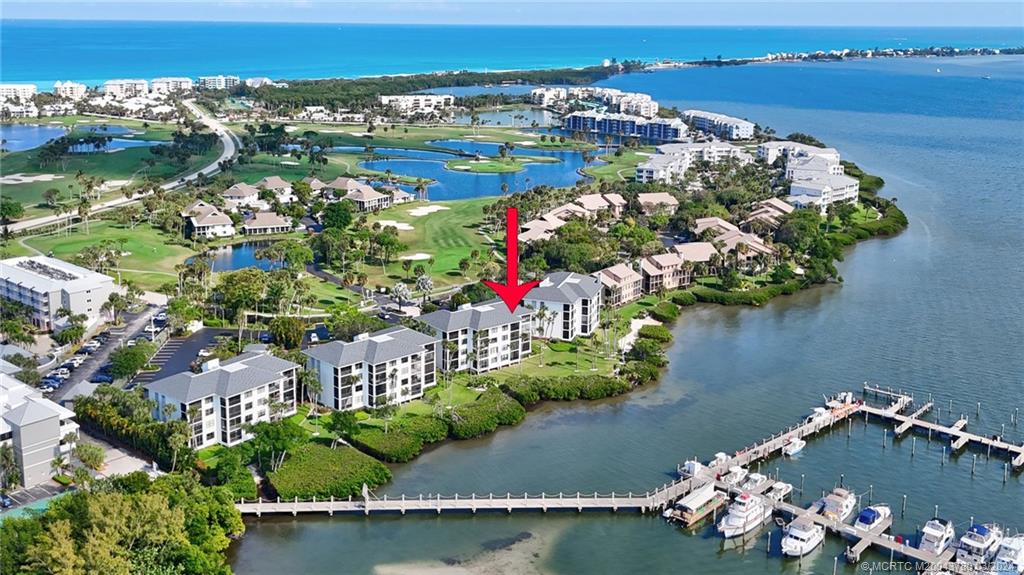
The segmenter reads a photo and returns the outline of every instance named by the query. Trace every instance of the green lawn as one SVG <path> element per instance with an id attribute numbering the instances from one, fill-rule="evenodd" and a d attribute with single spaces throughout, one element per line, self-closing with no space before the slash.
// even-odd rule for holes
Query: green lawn
<path id="1" fill-rule="evenodd" d="M 520 366 L 513 366 L 486 373 L 486 376 L 494 377 L 500 381 L 512 380 L 525 375 L 540 377 L 562 377 L 577 374 L 587 374 L 612 375 L 619 362 L 613 354 L 609 354 L 601 339 L 601 333 L 589 338 L 583 338 L 578 357 L 573 346 L 567 342 L 551 342 L 535 340 L 531 354 L 524 359 Z"/>
<path id="2" fill-rule="evenodd" d="M 493 158 L 483 160 L 463 159 L 451 160 L 445 163 L 448 169 L 473 173 L 485 173 L 489 174 L 500 173 L 508 173 L 521 171 L 529 163 L 555 163 L 560 161 L 556 158 L 537 156 L 517 156 L 505 159 Z"/>
<path id="3" fill-rule="evenodd" d="M 654 153 L 654 147 L 647 146 L 632 150 L 625 150 L 620 157 L 613 154 L 600 155 L 599 159 L 608 163 L 604 165 L 596 165 L 584 169 L 584 173 L 593 177 L 597 180 L 608 180 L 612 181 L 631 180 L 635 177 L 635 170 L 637 165 L 649 159 L 650 155 Z"/>
<path id="4" fill-rule="evenodd" d="M 434 414 L 436 404 L 457 406 L 475 401 L 481 393 L 466 386 L 469 378 L 466 374 L 460 373 L 454 377 L 450 387 L 445 386 L 439 373 L 438 385 L 425 391 L 423 399 L 414 400 L 401 405 L 392 422 L 406 416 L 425 416 Z M 384 427 L 383 419 L 367 417 L 359 422 L 365 426 Z"/>
<path id="5" fill-rule="evenodd" d="M 412 272 L 407 275 L 401 266 L 400 256 L 424 253 L 434 257 L 435 262 L 430 271 L 436 289 L 472 281 L 480 266 L 474 265 L 465 279 L 457 266 L 460 260 L 469 256 L 473 250 L 479 250 L 482 255 L 488 253 L 492 247 L 486 238 L 478 232 L 483 216 L 482 206 L 493 202 L 493 197 L 445 202 L 414 202 L 393 207 L 367 218 L 370 224 L 377 221 L 388 220 L 413 226 L 413 230 L 399 231 L 399 239 L 409 247 L 406 252 L 396 255 L 396 259 L 387 266 L 386 272 L 378 265 L 363 265 L 360 270 L 368 274 L 368 286 L 391 286 L 400 281 L 414 282 Z M 409 211 L 427 206 L 440 206 L 448 209 L 436 211 L 427 215 L 413 216 Z M 427 260 L 413 260 L 413 269 L 417 265 L 428 266 Z"/>
<path id="6" fill-rule="evenodd" d="M 73 225 L 68 236 L 63 231 L 27 238 L 25 244 L 45 254 L 51 253 L 54 257 L 74 262 L 76 254 L 85 248 L 105 240 L 123 241 L 123 250 L 131 253 L 121 259 L 122 277 L 137 282 L 142 288 L 152 290 L 167 282 L 176 280 L 175 266 L 195 253 L 189 248 L 169 243 L 169 237 L 146 223 L 140 224 L 131 229 L 109 221 L 94 221 L 89 223 L 89 234 L 84 224 Z"/>
<path id="7" fill-rule="evenodd" d="M 215 467 L 220 456 L 220 455 L 228 448 L 222 445 L 214 445 L 198 450 L 197 455 L 198 459 L 206 464 L 207 468 L 211 469 Z"/>
<path id="8" fill-rule="evenodd" d="M 299 160 L 287 155 L 277 156 L 261 153 L 250 159 L 244 164 L 235 164 L 230 172 L 236 179 L 252 185 L 264 177 L 276 175 L 290 181 L 294 181 L 309 176 L 312 170 L 306 159 Z M 367 158 L 360 154 L 334 153 L 328 155 L 328 165 L 316 167 L 314 174 L 320 181 L 329 182 L 339 176 L 355 177 L 360 176 L 383 179 L 386 174 L 382 172 L 360 168 L 357 163 Z M 415 183 L 418 178 L 394 174 L 394 179 L 403 183 Z"/>
<path id="9" fill-rule="evenodd" d="M 320 279 L 314 276 L 308 276 L 306 280 L 307 284 L 317 299 L 317 306 L 325 308 L 331 305 L 339 303 L 345 303 L 358 304 L 361 298 L 352 291 L 337 285 Z"/>

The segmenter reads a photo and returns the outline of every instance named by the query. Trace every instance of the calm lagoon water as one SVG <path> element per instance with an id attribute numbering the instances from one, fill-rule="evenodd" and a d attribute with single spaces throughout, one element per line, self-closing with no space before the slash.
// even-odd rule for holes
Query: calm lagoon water
<path id="1" fill-rule="evenodd" d="M 232 271 L 250 267 L 255 267 L 267 271 L 281 267 L 279 263 L 257 257 L 257 252 L 267 246 L 272 242 L 260 241 L 253 241 L 224 246 L 213 251 L 211 257 L 211 267 L 214 272 Z M 189 258 L 185 261 L 190 261 L 195 258 Z"/>
<path id="2" fill-rule="evenodd" d="M 1012 441 L 1024 442 L 1024 426 L 1008 426 L 1012 409 L 1024 405 L 1024 312 L 1018 288 L 1024 281 L 1024 261 L 1018 251 L 1024 240 L 1024 164 L 1024 58 L 995 57 L 958 60 L 909 60 L 682 70 L 615 78 L 605 85 L 649 92 L 666 105 L 693 106 L 749 117 L 784 134 L 797 130 L 813 134 L 888 182 L 883 195 L 896 196 L 911 218 L 910 229 L 896 238 L 866 242 L 851 250 L 840 267 L 845 283 L 810 290 L 754 310 L 703 306 L 686 311 L 675 327 L 670 367 L 661 383 L 614 400 L 574 405 L 548 404 L 532 413 L 522 425 L 476 441 L 448 443 L 395 470 L 395 481 L 379 493 L 627 490 L 644 491 L 672 478 L 677 461 L 740 448 L 797 421 L 827 393 L 859 388 L 864 380 L 913 391 L 918 398 L 933 394 L 949 422 L 948 401 L 953 399 L 955 413 L 969 413 L 974 432 L 996 434 L 1004 423 Z M 376 564 L 473 556 L 493 541 L 527 531 L 545 534 L 550 542 L 537 562 L 552 573 L 828 573 L 845 546 L 834 538 L 801 564 L 779 558 L 779 530 L 773 527 L 773 548 L 766 555 L 764 531 L 748 550 L 727 550 L 706 529 L 690 536 L 656 518 L 622 513 L 615 515 L 501 515 L 350 518 L 290 517 L 249 522 L 246 537 L 232 547 L 232 564 L 239 573 L 370 573 Z M 860 424 L 810 442 L 800 457 L 776 463 L 784 479 L 805 483 L 804 503 L 833 487 L 844 473 L 846 485 L 896 507 L 908 495 L 907 516 L 897 519 L 893 532 L 910 535 L 932 515 L 934 504 L 963 531 L 970 517 L 1024 527 L 1024 480 L 1019 473 L 1002 484 L 1003 458 L 980 456 L 972 478 L 970 452 L 940 467 L 941 442 L 918 439 L 914 458 L 909 438 L 882 449 L 880 426 Z M 856 572 L 840 560 L 840 572 Z"/>
<path id="3" fill-rule="evenodd" d="M 67 133 L 67 129 L 62 126 L 35 124 L 0 124 L 0 139 L 4 140 L 3 148 L 12 152 L 31 150 Z M 124 126 L 109 124 L 105 124 L 101 126 L 79 126 L 77 131 L 83 135 L 90 130 L 101 135 L 114 137 L 105 147 L 109 150 L 139 147 L 148 147 L 163 143 L 158 141 L 136 140 L 126 136 L 132 134 L 133 130 Z M 93 150 L 83 148 L 75 151 L 84 152 Z"/>

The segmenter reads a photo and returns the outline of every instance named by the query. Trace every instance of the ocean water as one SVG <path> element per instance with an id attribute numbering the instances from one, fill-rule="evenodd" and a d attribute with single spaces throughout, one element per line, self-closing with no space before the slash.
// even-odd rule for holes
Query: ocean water
<path id="1" fill-rule="evenodd" d="M 1024 239 L 1024 57 L 995 57 L 953 60 L 919 59 L 679 70 L 613 78 L 604 85 L 648 92 L 667 105 L 699 107 L 745 116 L 782 133 L 809 132 L 887 182 L 883 195 L 896 198 L 910 216 L 910 228 L 896 238 L 867 241 L 849 250 L 840 267 L 845 283 L 805 291 L 758 308 L 697 307 L 686 310 L 675 327 L 670 366 L 661 383 L 619 398 L 592 403 L 547 404 L 531 413 L 523 424 L 479 440 L 443 444 L 409 464 L 394 466 L 395 480 L 379 493 L 645 491 L 671 479 L 678 461 L 738 449 L 798 421 L 827 394 L 860 387 L 865 381 L 909 390 L 922 399 L 932 395 L 947 423 L 963 413 L 971 415 L 970 430 L 1024 441 L 1024 424 L 1010 425 L 1013 408 L 1024 408 L 1024 312 L 1018 287 L 1024 282 L 1024 262 L 1018 250 Z M 502 539 L 531 531 L 547 542 L 536 556 L 521 559 L 551 573 L 828 573 L 846 545 L 833 537 L 804 561 L 784 561 L 779 555 L 780 529 L 770 526 L 739 548 L 726 546 L 706 528 L 690 535 L 651 516 L 602 514 L 267 518 L 248 522 L 246 536 L 231 548 L 231 562 L 238 573 L 371 573 L 379 564 L 469 558 Z M 768 469 L 805 488 L 795 499 L 806 504 L 841 481 L 862 496 L 897 507 L 907 495 L 906 516 L 897 517 L 892 532 L 910 536 L 935 512 L 954 521 L 961 533 L 971 518 L 1024 530 L 1024 477 L 1018 472 L 1002 483 L 1004 458 L 966 451 L 941 465 L 942 442 L 918 437 L 914 456 L 910 437 L 882 447 L 883 427 L 860 423 L 811 441 L 799 457 L 768 463 Z M 870 552 L 863 559 L 881 562 L 889 557 Z M 859 572 L 839 559 L 840 573 Z"/>
<path id="2" fill-rule="evenodd" d="M 1003 47 L 1024 45 L 1024 32 L 1019 28 L 991 29 L 941 28 L 870 28 L 644 27 L 640 28 L 553 26 L 539 27 L 156 22 L 0 21 L 0 79 L 5 82 L 34 82 L 47 89 L 57 80 L 74 80 L 95 86 L 108 79 L 223 74 L 291 79 L 465 70 L 530 69 L 601 64 L 602 59 L 702 59 L 760 56 L 767 52 L 938 45 L 958 47 Z"/>

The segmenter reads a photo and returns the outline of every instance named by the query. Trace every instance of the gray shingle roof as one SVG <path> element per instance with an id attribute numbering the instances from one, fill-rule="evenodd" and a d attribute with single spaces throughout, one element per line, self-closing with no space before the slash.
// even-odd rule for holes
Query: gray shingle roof
<path id="1" fill-rule="evenodd" d="M 564 303 L 573 303 L 582 298 L 592 299 L 598 296 L 601 291 L 601 284 L 595 277 L 568 272 L 556 272 L 548 275 L 539 285 L 528 292 L 525 298 L 526 301 L 546 301 Z"/>
<path id="2" fill-rule="evenodd" d="M 402 326 L 396 326 L 375 332 L 364 337 L 359 336 L 351 342 L 332 341 L 324 344 L 310 347 L 303 351 L 305 355 L 335 366 L 345 366 L 360 362 L 377 364 L 407 356 L 421 351 L 424 346 L 434 344 L 439 341 L 439 336 L 430 336 Z"/>
<path id="3" fill-rule="evenodd" d="M 263 353 L 244 353 L 234 358 L 221 362 L 220 366 L 202 373 L 182 372 L 153 382 L 145 386 L 147 390 L 162 394 L 175 400 L 186 403 L 215 394 L 224 397 L 229 397 L 245 391 L 259 387 L 280 379 L 283 372 L 298 367 L 298 364 Z"/>
<path id="4" fill-rule="evenodd" d="M 470 328 L 474 330 L 486 329 L 511 323 L 520 320 L 532 312 L 523 306 L 518 306 L 515 314 L 511 313 L 506 305 L 499 299 L 495 299 L 475 304 L 467 309 L 459 309 L 455 311 L 441 310 L 419 316 L 419 320 L 433 327 L 441 332 L 447 332 Z"/>

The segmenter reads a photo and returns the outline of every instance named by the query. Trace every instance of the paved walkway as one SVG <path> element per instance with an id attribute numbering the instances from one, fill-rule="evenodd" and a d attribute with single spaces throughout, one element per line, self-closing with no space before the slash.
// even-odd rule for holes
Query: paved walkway
<path id="1" fill-rule="evenodd" d="M 234 157 L 238 150 L 238 144 L 234 135 L 222 124 L 203 112 L 193 101 L 189 100 L 182 103 L 195 115 L 198 120 L 220 137 L 223 149 L 219 157 L 209 165 L 162 185 L 161 189 L 170 190 L 183 186 L 187 182 L 198 178 L 200 174 L 208 176 L 218 173 L 220 169 L 219 164 L 223 161 Z M 8 226 L 12 233 L 53 224 L 65 220 L 63 216 L 50 215 L 16 222 Z M 131 198 L 121 197 L 94 205 L 91 210 L 93 214 L 137 201 L 150 193 L 136 195 Z"/>

